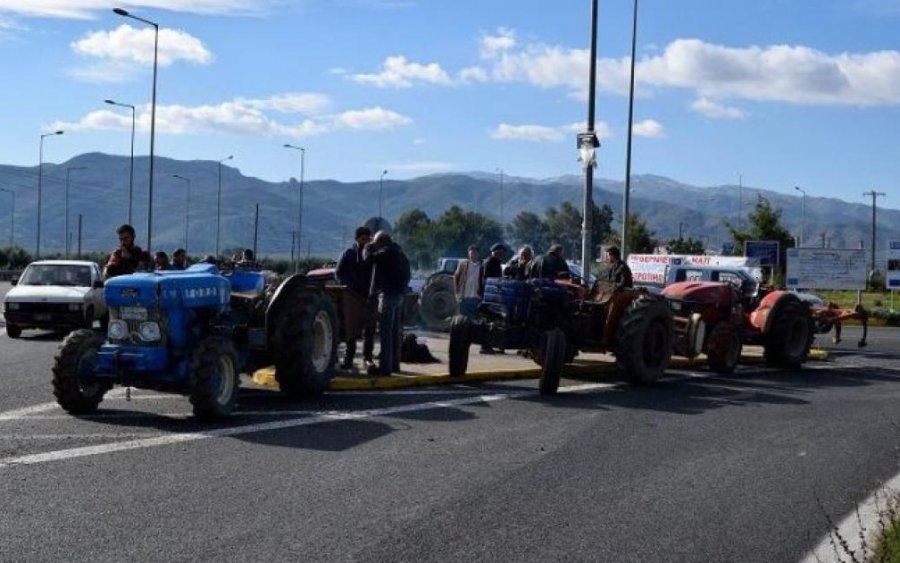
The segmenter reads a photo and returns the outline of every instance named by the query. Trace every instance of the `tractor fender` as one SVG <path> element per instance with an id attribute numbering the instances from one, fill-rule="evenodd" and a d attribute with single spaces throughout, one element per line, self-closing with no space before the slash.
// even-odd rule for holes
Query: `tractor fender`
<path id="1" fill-rule="evenodd" d="M 288 296 L 295 290 L 302 287 L 306 287 L 310 284 L 307 276 L 303 274 L 294 274 L 287 278 L 275 291 L 267 306 L 266 310 L 265 323 L 266 335 L 270 335 L 274 328 L 273 323 L 277 312 L 281 309 Z"/>
<path id="2" fill-rule="evenodd" d="M 801 302 L 794 293 L 783 290 L 776 290 L 765 296 L 754 311 L 750 313 L 749 317 L 751 325 L 763 334 L 767 334 L 771 326 L 772 320 L 776 318 L 781 308 L 788 302 Z"/>

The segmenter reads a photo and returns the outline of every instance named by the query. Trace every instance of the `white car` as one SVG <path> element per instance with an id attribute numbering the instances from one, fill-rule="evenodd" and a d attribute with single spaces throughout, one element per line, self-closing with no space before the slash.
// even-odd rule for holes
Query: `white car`
<path id="1" fill-rule="evenodd" d="M 30 263 L 19 279 L 13 281 L 14 287 L 5 295 L 3 308 L 7 334 L 12 338 L 19 338 L 22 330 L 32 328 L 38 329 L 65 330 L 77 328 L 92 328 L 95 320 L 104 321 L 107 317 L 107 309 L 103 295 L 103 281 L 100 269 L 96 263 L 88 261 L 48 260 Z"/>

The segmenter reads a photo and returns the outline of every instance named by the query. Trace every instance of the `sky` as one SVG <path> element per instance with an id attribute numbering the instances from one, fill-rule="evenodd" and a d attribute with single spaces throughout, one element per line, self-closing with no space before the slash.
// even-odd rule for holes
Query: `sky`
<path id="1" fill-rule="evenodd" d="M 574 141 L 587 124 L 591 0 L 453 0 L 139 0 L 120 4 L 89 0 L 0 0 L 0 66 L 5 74 L 0 94 L 0 164 L 37 165 L 40 135 L 62 129 L 65 134 L 44 139 L 44 162 L 61 162 L 87 151 L 129 155 L 132 110 L 103 103 L 107 99 L 136 106 L 136 154 L 149 154 L 154 31 L 151 25 L 113 13 L 114 6 L 160 25 L 155 154 L 182 160 L 219 160 L 235 155 L 228 163 L 247 175 L 278 182 L 301 175 L 300 152 L 283 148 L 284 143 L 305 147 L 304 178 L 355 181 L 410 178 L 435 173 L 475 171 L 538 178 L 583 173 Z M 900 208 L 900 71 L 900 0 L 679 0 L 640 0 L 638 18 L 632 173 L 661 175 L 698 186 L 737 184 L 795 194 L 798 185 L 811 197 L 833 197 L 865 204 L 864 190 L 887 192 L 878 205 Z M 618 180 L 625 177 L 633 0 L 599 0 L 596 129 L 601 140 L 596 176 Z"/>

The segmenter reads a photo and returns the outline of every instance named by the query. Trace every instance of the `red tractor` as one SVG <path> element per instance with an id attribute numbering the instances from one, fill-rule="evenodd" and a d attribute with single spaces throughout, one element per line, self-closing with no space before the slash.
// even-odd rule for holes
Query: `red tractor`
<path id="1" fill-rule="evenodd" d="M 762 286 L 748 274 L 735 281 L 690 281 L 676 282 L 661 290 L 674 314 L 673 353 L 691 358 L 703 353 L 707 355 L 710 368 L 719 373 L 732 373 L 741 357 L 742 346 L 746 344 L 761 345 L 764 350 L 764 360 L 770 365 L 793 368 L 798 367 L 806 361 L 815 335 L 815 324 L 809 303 L 793 292 Z"/>

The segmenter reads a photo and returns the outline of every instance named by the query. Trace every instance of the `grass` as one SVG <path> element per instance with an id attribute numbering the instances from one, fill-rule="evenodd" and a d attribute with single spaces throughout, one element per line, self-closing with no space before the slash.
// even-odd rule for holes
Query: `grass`
<path id="1" fill-rule="evenodd" d="M 858 524 L 859 544 L 858 548 L 852 548 L 847 538 L 843 537 L 834 521 L 828 514 L 818 499 L 817 501 L 830 527 L 829 541 L 835 557 L 831 560 L 843 563 L 900 563 L 900 495 L 896 491 L 882 490 L 875 498 L 878 514 L 877 527 L 874 531 L 866 529 L 857 506 L 856 519 Z M 822 561 L 817 554 L 816 561 Z"/>
<path id="2" fill-rule="evenodd" d="M 871 562 L 886 563 L 900 563 L 900 496 L 895 496 L 888 500 L 886 509 L 881 512 L 882 526 L 870 559 Z"/>
<path id="3" fill-rule="evenodd" d="M 857 291 L 824 290 L 814 292 L 825 300 L 834 302 L 845 308 L 854 308 L 857 302 Z M 891 300 L 890 292 L 886 291 L 865 291 L 861 293 L 863 307 L 870 311 L 877 308 L 889 308 Z M 900 309 L 900 294 L 895 296 L 895 308 Z"/>

